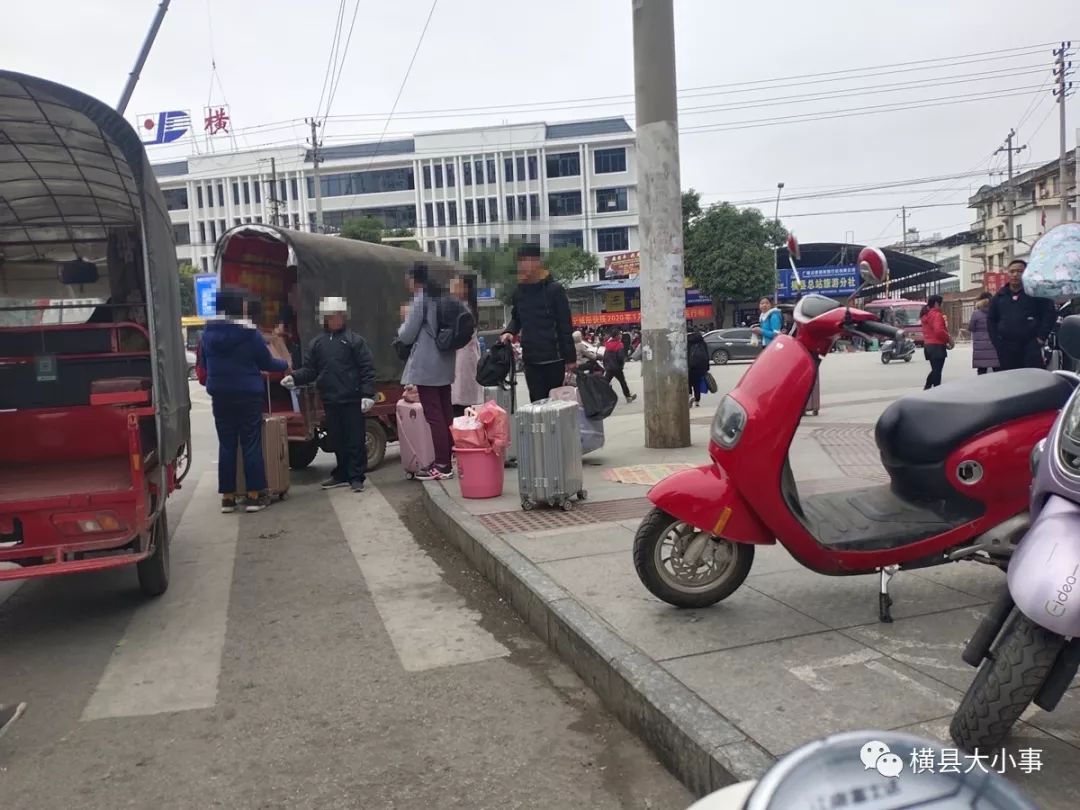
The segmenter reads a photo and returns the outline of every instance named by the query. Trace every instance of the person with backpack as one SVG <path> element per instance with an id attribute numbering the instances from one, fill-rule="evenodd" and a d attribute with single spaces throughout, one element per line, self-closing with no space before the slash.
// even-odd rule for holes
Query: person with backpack
<path id="1" fill-rule="evenodd" d="M 536 244 L 524 244 L 517 251 L 517 271 L 518 285 L 511 299 L 511 317 L 501 337 L 503 343 L 510 343 L 516 335 L 521 337 L 524 371 L 531 401 L 535 402 L 548 398 L 551 389 L 563 386 L 567 374 L 576 368 L 576 351 L 572 336 L 573 331 L 569 301 L 564 288 L 553 279 L 542 261 L 540 246 Z"/>
<path id="2" fill-rule="evenodd" d="M 426 263 L 417 262 L 409 273 L 408 284 L 412 297 L 405 319 L 398 332 L 398 342 L 410 348 L 401 383 L 416 386 L 426 421 L 431 431 L 435 460 L 429 469 L 418 472 L 415 477 L 420 480 L 443 480 L 453 478 L 451 425 L 453 420 L 452 388 L 456 373 L 456 350 L 466 345 L 475 327 L 474 321 L 465 342 L 459 346 L 462 336 L 457 329 L 469 327 L 468 311 L 461 302 L 447 295 L 439 284 L 431 277 Z"/>
<path id="3" fill-rule="evenodd" d="M 687 335 L 688 359 L 688 370 L 689 390 L 692 406 L 700 407 L 701 389 L 702 382 L 709 372 L 710 364 L 709 353 L 704 337 L 700 331 L 694 329 Z"/>
<path id="4" fill-rule="evenodd" d="M 610 336 L 604 345 L 605 352 L 603 356 L 603 363 L 605 371 L 604 378 L 609 384 L 613 378 L 619 380 L 625 399 L 628 404 L 636 400 L 637 396 L 631 393 L 625 375 L 625 366 L 627 359 L 626 345 L 629 336 L 625 333 L 620 334 L 618 327 L 612 329 Z"/>
<path id="5" fill-rule="evenodd" d="M 476 382 L 476 370 L 481 357 L 481 348 L 475 328 L 468 342 L 464 347 L 458 349 L 455 356 L 455 378 L 452 385 L 451 396 L 454 417 L 463 416 L 466 408 L 481 404 L 484 400 L 483 388 Z M 476 275 L 455 276 L 451 283 L 450 293 L 456 299 L 466 305 L 475 321 L 477 306 Z"/>
<path id="6" fill-rule="evenodd" d="M 304 364 L 282 380 L 280 384 L 288 390 L 315 382 L 323 403 L 328 437 L 335 450 L 337 464 L 330 477 L 320 485 L 324 489 L 350 486 L 356 494 L 364 491 L 367 471 L 366 426 L 365 414 L 373 408 L 376 392 L 374 359 L 363 337 L 348 328 L 347 321 L 348 304 L 343 297 L 328 297 L 320 301 L 319 312 L 324 322 L 324 332 L 311 342 Z"/>

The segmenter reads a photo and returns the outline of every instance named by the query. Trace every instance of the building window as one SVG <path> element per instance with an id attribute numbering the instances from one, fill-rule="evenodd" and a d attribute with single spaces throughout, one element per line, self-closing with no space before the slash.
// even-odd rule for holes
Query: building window
<path id="1" fill-rule="evenodd" d="M 560 216 L 574 216 L 581 215 L 582 211 L 581 191 L 571 191 L 569 192 L 549 193 L 549 216 L 557 217 Z"/>
<path id="2" fill-rule="evenodd" d="M 468 238 L 466 243 L 467 245 L 467 252 L 474 252 L 476 249 L 476 239 L 472 237 Z"/>
<path id="3" fill-rule="evenodd" d="M 625 251 L 629 249 L 628 227 L 621 227 L 619 228 L 605 228 L 597 229 L 597 250 L 600 252 L 610 252 Z"/>
<path id="4" fill-rule="evenodd" d="M 401 168 L 365 171 L 325 175 L 320 178 L 321 193 L 324 197 L 411 190 L 415 188 L 413 169 L 409 167 Z M 314 181 L 310 176 L 307 180 L 307 189 L 309 198 L 314 197 Z"/>
<path id="5" fill-rule="evenodd" d="M 487 208 L 483 199 L 478 199 L 476 202 L 476 211 L 478 224 L 487 224 Z"/>
<path id="6" fill-rule="evenodd" d="M 209 221 L 209 233 L 211 243 L 216 242 L 217 239 L 216 224 L 214 221 Z"/>
<path id="7" fill-rule="evenodd" d="M 224 188 L 223 184 L 217 184 L 217 194 L 218 206 L 225 207 L 226 203 L 224 192 Z"/>
<path id="8" fill-rule="evenodd" d="M 292 178 L 290 181 L 290 186 L 292 198 L 294 200 L 299 200 L 298 183 L 297 178 Z"/>
<path id="9" fill-rule="evenodd" d="M 196 186 L 197 206 L 200 210 L 204 207 L 203 194 L 203 190 L 202 186 Z"/>
<path id="10" fill-rule="evenodd" d="M 583 234 L 581 230 L 573 230 L 569 231 L 552 231 L 550 235 L 552 248 L 576 247 L 583 248 Z"/>
<path id="11" fill-rule="evenodd" d="M 244 218 L 245 225 L 246 224 L 251 224 L 253 219 L 249 216 Z M 311 215 L 312 223 L 314 223 L 314 214 Z M 312 229 L 314 230 L 314 224 Z"/>
<path id="12" fill-rule="evenodd" d="M 346 221 L 368 217 L 378 220 L 383 227 L 389 229 L 407 228 L 411 229 L 417 226 L 416 209 L 414 205 L 395 206 L 348 209 L 324 212 L 324 226 L 330 230 L 340 230 Z"/>
<path id="13" fill-rule="evenodd" d="M 432 203 L 425 203 L 425 227 L 429 228 L 434 227 L 434 208 Z"/>
<path id="14" fill-rule="evenodd" d="M 464 204 L 465 206 L 465 216 L 466 224 L 470 225 L 474 224 L 474 201 L 471 199 L 467 199 Z"/>
<path id="15" fill-rule="evenodd" d="M 219 235 L 223 235 L 227 229 L 227 221 L 222 218 L 219 222 Z"/>
<path id="16" fill-rule="evenodd" d="M 489 215 L 489 221 L 496 224 L 499 220 L 498 203 L 497 198 L 492 197 L 488 199 Z"/>
<path id="17" fill-rule="evenodd" d="M 454 165 L 450 164 L 446 164 L 446 185 L 451 188 L 455 187 L 455 172 Z"/>
<path id="18" fill-rule="evenodd" d="M 513 182 L 514 178 L 514 161 L 512 157 L 504 158 L 504 180 L 507 182 Z"/>
<path id="19" fill-rule="evenodd" d="M 469 161 L 462 161 L 463 184 L 466 186 L 471 186 L 473 182 L 472 175 L 472 163 Z"/>
<path id="20" fill-rule="evenodd" d="M 263 218 L 260 214 L 255 217 L 255 222 L 259 224 L 263 224 Z"/>
<path id="21" fill-rule="evenodd" d="M 434 180 L 436 188 L 443 188 L 443 168 L 442 164 L 436 164 L 434 167 Z"/>
<path id="22" fill-rule="evenodd" d="M 427 241 L 427 253 L 432 254 L 430 255 L 435 255 L 436 249 L 436 245 L 434 241 Z"/>
<path id="23" fill-rule="evenodd" d="M 525 157 L 517 157 L 516 159 L 517 177 L 518 181 L 524 181 L 526 176 L 525 163 Z"/>
<path id="24" fill-rule="evenodd" d="M 625 148 L 611 148 L 609 149 L 599 149 L 594 152 L 594 166 L 596 174 L 626 172 L 626 152 Z"/>
<path id="25" fill-rule="evenodd" d="M 207 240 L 206 237 L 206 224 L 201 221 L 198 224 L 199 243 L 205 245 Z"/>
<path id="26" fill-rule="evenodd" d="M 500 245 L 500 237 L 492 237 L 490 242 L 492 249 L 498 249 Z"/>
<path id="27" fill-rule="evenodd" d="M 293 228 L 296 230 L 300 230 L 300 218 L 299 214 L 293 214 Z"/>
<path id="28" fill-rule="evenodd" d="M 450 255 L 452 259 L 456 261 L 460 259 L 460 248 L 458 239 L 451 239 L 449 244 L 450 250 Z"/>
<path id="29" fill-rule="evenodd" d="M 628 210 L 627 188 L 623 187 L 616 188 L 596 189 L 596 210 L 601 213 L 605 212 L 626 211 Z"/>
<path id="30" fill-rule="evenodd" d="M 515 204 L 515 199 L 512 195 L 505 198 L 506 216 L 507 221 L 513 221 L 516 219 Z"/>
<path id="31" fill-rule="evenodd" d="M 186 188 L 177 188 L 175 189 L 164 189 L 163 193 L 166 203 L 167 210 L 171 211 L 176 210 L 186 210 L 188 207 L 188 193 Z"/>
<path id="32" fill-rule="evenodd" d="M 1017 223 L 1016 228 L 1016 237 L 1015 237 L 1017 241 L 1023 241 L 1023 233 L 1022 224 Z"/>
<path id="33" fill-rule="evenodd" d="M 243 202 L 246 206 L 250 204 L 250 184 L 246 181 L 242 184 L 243 198 Z"/>
<path id="34" fill-rule="evenodd" d="M 283 202 L 288 200 L 287 189 L 287 184 L 286 180 L 282 179 L 279 184 L 279 201 L 283 201 Z"/>
<path id="35" fill-rule="evenodd" d="M 481 185 L 485 183 L 484 170 L 484 162 L 481 160 L 474 161 L 475 180 L 476 184 Z"/>
<path id="36" fill-rule="evenodd" d="M 238 226 L 241 224 L 241 220 L 239 217 L 235 217 L 233 221 L 234 226 Z"/>
<path id="37" fill-rule="evenodd" d="M 254 197 L 256 204 L 261 203 L 262 199 L 261 186 L 261 182 L 257 181 L 253 184 L 254 188 Z M 220 188 L 219 191 L 220 194 Z"/>
<path id="38" fill-rule="evenodd" d="M 446 209 L 444 203 L 440 202 L 437 205 L 437 223 L 439 227 L 446 227 Z"/>
<path id="39" fill-rule="evenodd" d="M 528 218 L 527 205 L 528 196 L 523 194 L 521 195 L 517 195 L 517 210 L 518 216 L 521 220 L 525 220 Z"/>
<path id="40" fill-rule="evenodd" d="M 536 156 L 532 155 L 527 157 L 528 173 L 528 180 L 538 180 L 538 161 Z"/>
<path id="41" fill-rule="evenodd" d="M 208 258 L 204 256 L 201 259 L 203 274 L 208 274 L 209 271 Z"/>
<path id="42" fill-rule="evenodd" d="M 576 176 L 580 175 L 580 156 L 578 152 L 570 152 L 550 155 L 546 157 L 546 171 L 549 178 Z"/>
<path id="43" fill-rule="evenodd" d="M 432 189 L 431 174 L 431 167 L 425 164 L 422 169 L 423 179 L 423 185 L 424 189 Z"/>
<path id="44" fill-rule="evenodd" d="M 539 194 L 529 194 L 530 220 L 536 220 L 540 219 L 540 213 Z"/>
<path id="45" fill-rule="evenodd" d="M 238 206 L 240 203 L 240 196 L 239 185 L 237 182 L 233 182 L 231 185 L 233 204 Z"/>
<path id="46" fill-rule="evenodd" d="M 446 240 L 439 240 L 438 243 L 439 251 L 439 255 L 443 257 L 447 257 L 447 244 Z"/>
<path id="47" fill-rule="evenodd" d="M 497 183 L 496 167 L 496 163 L 494 159 L 487 159 L 487 181 L 489 184 L 493 184 Z"/>
<path id="48" fill-rule="evenodd" d="M 457 201 L 447 201 L 448 221 L 450 226 L 458 226 L 458 216 Z"/>
<path id="49" fill-rule="evenodd" d="M 173 224 L 174 243 L 178 245 L 185 245 L 190 244 L 190 228 L 188 224 Z"/>

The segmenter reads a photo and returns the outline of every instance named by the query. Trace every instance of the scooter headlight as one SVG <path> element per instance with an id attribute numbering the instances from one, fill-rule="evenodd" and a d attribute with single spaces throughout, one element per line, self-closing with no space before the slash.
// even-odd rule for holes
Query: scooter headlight
<path id="1" fill-rule="evenodd" d="M 739 441 L 747 422 L 747 415 L 745 409 L 733 398 L 729 395 L 725 395 L 716 411 L 711 428 L 711 439 L 722 448 L 729 450 L 735 447 Z"/>
<path id="2" fill-rule="evenodd" d="M 1058 445 L 1058 460 L 1066 473 L 1074 477 L 1080 478 L 1080 397 L 1074 395 L 1066 407 L 1059 426 Z"/>
<path id="3" fill-rule="evenodd" d="M 1029 459 L 1030 469 L 1032 477 L 1036 475 L 1042 460 L 1045 451 L 1046 443 L 1045 438 L 1035 444 L 1032 449 Z"/>

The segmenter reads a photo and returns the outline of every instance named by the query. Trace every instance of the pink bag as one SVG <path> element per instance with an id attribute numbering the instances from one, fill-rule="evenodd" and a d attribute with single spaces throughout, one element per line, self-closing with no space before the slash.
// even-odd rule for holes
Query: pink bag
<path id="1" fill-rule="evenodd" d="M 476 416 L 474 409 L 470 408 L 466 410 L 466 415 L 454 419 L 451 428 L 451 432 L 455 448 L 474 449 L 487 449 L 490 445 L 484 426 Z"/>
<path id="2" fill-rule="evenodd" d="M 494 401 L 488 401 L 477 408 L 469 410 L 475 412 L 476 419 L 480 422 L 486 435 L 487 445 L 501 453 L 510 445 L 510 418 L 508 413 Z"/>
<path id="3" fill-rule="evenodd" d="M 417 472 L 428 469 L 434 462 L 435 454 L 429 425 L 425 419 L 422 407 L 419 403 L 410 403 L 403 399 L 398 402 L 396 408 L 396 418 L 397 430 L 400 446 L 400 459 L 407 478 L 413 478 Z"/>

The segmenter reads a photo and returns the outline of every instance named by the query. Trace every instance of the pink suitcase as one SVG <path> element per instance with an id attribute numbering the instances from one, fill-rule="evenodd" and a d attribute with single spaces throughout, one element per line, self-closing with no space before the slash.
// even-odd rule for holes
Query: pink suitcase
<path id="1" fill-rule="evenodd" d="M 417 473 L 430 467 L 434 462 L 435 456 L 431 434 L 420 403 L 409 403 L 402 400 L 397 403 L 396 409 L 397 429 L 399 441 L 401 463 L 407 478 L 412 479 Z"/>

